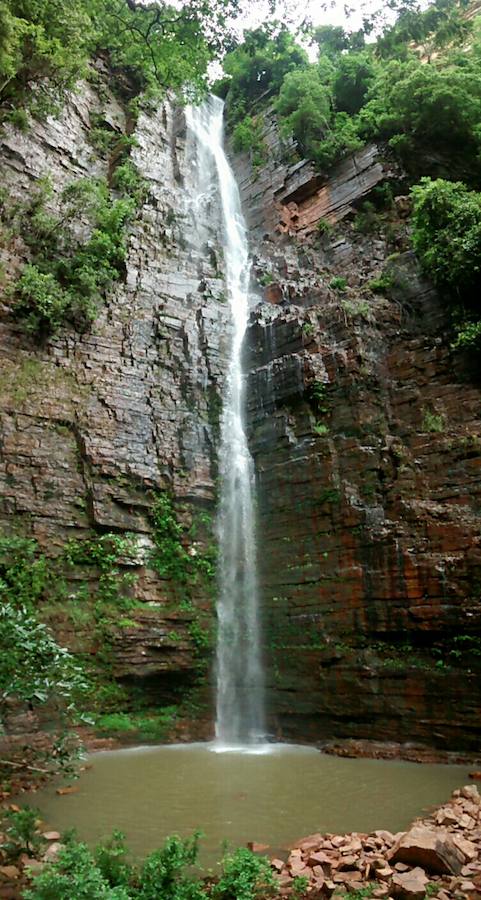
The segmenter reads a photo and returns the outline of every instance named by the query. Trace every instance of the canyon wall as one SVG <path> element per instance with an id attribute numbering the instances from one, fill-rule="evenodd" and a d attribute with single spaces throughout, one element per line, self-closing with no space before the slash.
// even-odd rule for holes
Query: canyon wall
<path id="1" fill-rule="evenodd" d="M 118 562 L 117 570 L 130 576 L 133 607 L 107 626 L 113 676 L 141 683 L 156 703 L 177 702 L 184 688 L 205 681 L 205 652 L 213 621 L 213 586 L 192 578 L 187 591 L 172 578 L 159 576 L 150 562 L 155 551 L 153 509 L 158 495 L 168 495 L 182 532 L 181 543 L 191 559 L 216 542 L 213 533 L 217 471 L 216 442 L 230 324 L 223 296 L 222 255 L 215 229 L 205 233 L 206 246 L 199 246 L 183 114 L 166 100 L 155 112 L 141 112 L 136 124 L 132 158 L 146 183 L 145 199 L 130 232 L 124 279 L 111 291 L 92 328 L 84 333 L 67 326 L 43 343 L 30 338 L 12 314 L 12 299 L 7 290 L 2 293 L 0 332 L 0 495 L 0 524 L 3 534 L 33 537 L 48 559 L 58 558 L 68 542 L 89 540 L 107 535 L 129 536 L 129 549 Z M 120 136 L 130 131 L 126 105 L 113 93 L 107 71 L 99 64 L 99 86 L 84 85 L 71 97 L 60 117 L 33 123 L 26 135 L 6 124 L 0 138 L 0 166 L 10 202 L 25 202 L 46 175 L 54 188 L 48 211 L 58 210 L 62 188 L 82 178 L 108 176 L 113 160 L 92 145 L 93 123 Z M 38 612 L 53 625 L 59 639 L 95 663 L 102 653 L 102 637 L 88 613 L 71 615 L 71 600 L 101 575 L 94 566 L 77 565 L 66 574 L 71 592 L 58 603 L 46 597 Z M 2 255 L 6 285 L 29 255 L 18 235 L 3 234 Z M 211 692 L 205 688 L 200 716 L 210 721 Z"/>
<path id="2" fill-rule="evenodd" d="M 374 145 L 339 165 L 326 181 L 305 160 L 287 164 L 274 121 L 267 118 L 268 163 L 254 169 L 247 155 L 235 159 L 254 255 L 253 306 L 246 349 L 249 436 L 258 478 L 259 536 L 271 733 L 292 739 L 363 738 L 421 742 L 446 748 L 473 749 L 479 747 L 481 576 L 481 392 L 470 360 L 451 350 L 448 323 L 440 300 L 422 279 L 409 248 L 409 206 L 396 165 Z M 215 580 L 190 579 L 188 587 L 155 569 L 155 502 L 160 495 L 171 498 L 185 552 L 193 560 L 214 542 L 212 521 L 216 503 L 218 422 L 230 327 L 223 293 L 222 252 L 216 228 L 208 229 L 200 245 L 192 206 L 184 116 L 166 101 L 158 110 L 139 114 L 132 157 L 147 184 L 146 198 L 130 231 L 124 280 L 110 293 L 92 328 L 83 334 L 67 326 L 42 344 L 31 340 L 14 317 L 8 291 L 2 295 L 0 330 L 0 523 L 3 534 L 33 537 L 46 557 L 58 561 L 69 542 L 129 535 L 129 547 L 116 566 L 130 578 L 133 607 L 107 626 L 111 674 L 122 683 L 137 685 L 158 704 L 177 702 L 197 686 L 196 735 L 211 732 L 212 704 L 206 669 L 210 662 Z M 23 202 L 46 174 L 53 183 L 52 211 L 58 209 L 62 187 L 82 177 L 108 175 L 113 161 L 91 143 L 92 122 L 99 120 L 121 136 L 131 127 L 126 109 L 99 63 L 100 87 L 88 85 L 72 96 L 60 118 L 34 124 L 26 135 L 6 125 L 0 139 L 0 166 L 13 200 Z M 39 611 L 65 643 L 94 663 L 103 656 L 105 632 L 71 611 L 85 587 L 102 577 L 93 565 L 76 564 L 66 572 L 67 590 L 60 603 L 47 596 Z M 1 251 L 7 283 L 29 255 L 19 235 L 3 234 Z M 388 213 L 375 216 L 362 203 L 387 181 L 401 191 Z"/>
<path id="3" fill-rule="evenodd" d="M 472 361 L 451 350 L 448 323 L 440 300 L 422 279 L 409 246 L 409 199 L 399 195 L 382 214 L 363 204 L 378 184 L 400 182 L 396 166 L 373 145 L 338 165 L 324 183 L 306 162 L 286 166 L 274 122 L 267 120 L 268 163 L 254 171 L 246 154 L 235 162 L 252 233 L 259 301 L 252 312 L 247 350 L 250 439 L 258 477 L 260 554 L 265 607 L 265 636 L 272 732 L 290 738 L 363 738 L 390 741 L 416 741 L 451 749 L 478 749 L 480 736 L 481 582 L 481 390 Z"/>

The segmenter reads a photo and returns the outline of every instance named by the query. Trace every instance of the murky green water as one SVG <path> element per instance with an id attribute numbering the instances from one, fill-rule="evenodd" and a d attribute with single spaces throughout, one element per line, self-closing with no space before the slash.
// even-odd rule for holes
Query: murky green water
<path id="1" fill-rule="evenodd" d="M 370 831 L 376 828 L 385 828 L 395 832 L 405 828 L 412 818 L 448 798 L 452 790 L 468 782 L 468 768 L 459 766 L 425 765 L 387 761 L 343 759 L 323 755 L 313 748 L 274 744 L 271 752 L 257 755 L 213 752 L 204 744 L 129 749 L 95 754 L 89 759 L 93 767 L 77 781 L 78 793 L 58 797 L 53 786 L 37 794 L 36 802 L 49 826 L 61 829 L 75 827 L 83 839 L 93 843 L 118 828 L 126 833 L 129 844 L 137 855 L 144 854 L 160 845 L 166 835 L 176 833 L 186 836 L 198 827 L 204 832 L 202 862 L 210 865 L 220 854 L 220 845 L 225 838 L 233 845 L 244 845 L 249 839 L 269 844 L 273 852 L 312 832 Z"/>

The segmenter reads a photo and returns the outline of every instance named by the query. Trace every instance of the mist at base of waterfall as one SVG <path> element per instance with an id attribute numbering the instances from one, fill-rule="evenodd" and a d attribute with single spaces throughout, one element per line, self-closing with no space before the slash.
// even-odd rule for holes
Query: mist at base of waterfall
<path id="1" fill-rule="evenodd" d="M 313 747 L 284 744 L 266 744 L 253 747 L 223 749 L 214 743 L 135 748 L 94 754 L 87 761 L 93 766 L 76 782 L 77 794 L 56 796 L 54 784 L 37 793 L 35 802 L 48 826 L 60 830 L 75 827 L 80 838 L 94 844 L 117 828 L 126 833 L 128 845 L 136 855 L 144 855 L 161 845 L 166 836 L 173 833 L 188 837 L 196 828 L 203 831 L 200 860 L 203 865 L 213 865 L 222 855 L 222 843 L 227 840 L 232 848 L 252 840 L 270 845 L 269 854 L 275 855 L 300 838 L 314 832 L 370 831 L 376 829 L 403 830 L 413 818 L 432 806 L 447 800 L 453 790 L 468 782 L 469 769 L 463 766 L 431 765 L 363 759 L 343 759 L 323 754 Z"/>

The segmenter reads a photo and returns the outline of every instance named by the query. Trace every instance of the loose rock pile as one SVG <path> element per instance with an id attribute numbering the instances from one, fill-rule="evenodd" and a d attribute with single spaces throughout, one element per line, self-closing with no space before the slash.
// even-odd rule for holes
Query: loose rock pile
<path id="1" fill-rule="evenodd" d="M 481 799 L 476 786 L 470 785 L 453 792 L 452 799 L 427 818 L 415 820 L 409 831 L 393 834 L 382 829 L 369 834 L 353 833 L 344 835 L 324 834 L 313 834 L 292 845 L 287 861 L 272 859 L 271 864 L 279 884 L 281 895 L 289 896 L 296 886 L 294 878 L 305 878 L 307 882 L 305 894 L 313 900 L 325 900 L 333 894 L 360 891 L 359 897 L 372 897 L 376 900 L 423 900 L 427 897 L 439 900 L 481 900 Z"/>

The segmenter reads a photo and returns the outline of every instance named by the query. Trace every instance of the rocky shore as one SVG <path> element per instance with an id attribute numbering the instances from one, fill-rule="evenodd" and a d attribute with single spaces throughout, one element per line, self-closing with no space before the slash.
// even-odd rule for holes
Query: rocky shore
<path id="1" fill-rule="evenodd" d="M 335 894 L 356 894 L 357 899 L 371 897 L 377 900 L 422 900 L 426 897 L 442 900 L 481 900 L 481 799 L 476 785 L 468 785 L 453 792 L 451 799 L 427 817 L 415 820 L 407 831 L 393 834 L 385 830 L 378 830 L 371 833 L 327 834 L 314 834 L 300 840 L 293 845 L 286 860 L 272 859 L 271 864 L 279 884 L 279 893 L 284 896 L 292 896 L 297 886 L 304 885 L 302 896 L 325 900 Z"/>

